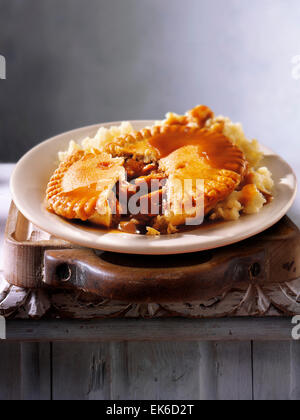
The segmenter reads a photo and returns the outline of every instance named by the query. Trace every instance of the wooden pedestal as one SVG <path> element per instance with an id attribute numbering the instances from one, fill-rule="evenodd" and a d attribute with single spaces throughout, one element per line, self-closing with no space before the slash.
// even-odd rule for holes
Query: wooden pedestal
<path id="1" fill-rule="evenodd" d="M 119 317 L 124 318 L 159 318 L 166 317 L 211 318 L 230 316 L 276 316 L 300 314 L 300 233 L 297 227 L 286 217 L 269 230 L 248 240 L 227 247 L 205 252 L 172 256 L 149 256 L 125 255 L 80 248 L 51 236 L 32 225 L 12 204 L 7 224 L 5 241 L 4 278 L 0 286 L 0 311 L 1 315 L 25 318 L 57 317 L 86 319 Z"/>

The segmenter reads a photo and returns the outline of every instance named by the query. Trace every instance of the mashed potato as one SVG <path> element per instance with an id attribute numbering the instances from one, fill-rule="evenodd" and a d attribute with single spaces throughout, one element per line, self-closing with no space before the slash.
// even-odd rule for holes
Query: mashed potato
<path id="1" fill-rule="evenodd" d="M 242 213 L 249 214 L 253 214 L 258 213 L 267 202 L 266 195 L 272 195 L 274 184 L 271 173 L 268 168 L 259 166 L 263 157 L 257 140 L 248 140 L 245 135 L 241 124 L 235 124 L 228 118 L 220 116 L 209 119 L 206 124 L 207 128 L 212 128 L 217 125 L 222 127 L 223 133 L 237 146 L 243 151 L 249 164 L 249 174 L 251 181 L 251 194 L 249 194 L 249 188 L 245 187 L 239 191 L 234 191 L 225 201 L 218 204 L 210 216 L 211 220 L 221 219 L 228 220 L 238 220 Z M 124 122 L 119 126 L 113 126 L 109 129 L 101 127 L 94 138 L 87 137 L 79 144 L 73 141 L 70 142 L 68 150 L 59 153 L 59 160 L 63 161 L 75 152 L 81 150 L 89 152 L 106 149 L 112 141 L 120 137 L 131 134 L 134 130 L 132 126 L 129 122 Z M 165 121 L 157 121 L 154 125 L 173 124 L 174 122 L 181 124 L 185 124 L 186 116 L 171 113 L 167 113 Z M 194 126 L 196 122 L 190 121 L 188 126 Z M 148 234 L 154 234 L 155 232 L 149 230 Z"/>
<path id="2" fill-rule="evenodd" d="M 247 191 L 247 187 L 249 187 L 249 185 L 245 187 L 240 191 L 235 191 L 223 202 L 218 204 L 213 212 L 210 217 L 211 220 L 221 219 L 228 220 L 238 220 L 241 212 L 248 214 L 254 214 L 259 212 L 266 203 L 267 201 L 262 193 L 258 189 L 254 184 L 250 184 L 251 186 L 251 192 Z"/>
<path id="3" fill-rule="evenodd" d="M 134 130 L 132 126 L 129 122 L 122 122 L 121 126 L 113 126 L 108 129 L 108 128 L 101 127 L 98 131 L 95 137 L 92 138 L 88 137 L 83 140 L 80 145 L 72 140 L 67 151 L 59 152 L 59 161 L 61 162 L 67 159 L 67 157 L 80 150 L 83 150 L 87 152 L 91 152 L 94 150 L 102 150 L 111 142 L 118 137 L 125 136 L 133 132 Z"/>
<path id="4" fill-rule="evenodd" d="M 242 125 L 239 123 L 234 123 L 228 118 L 221 116 L 208 121 L 207 126 L 212 127 L 216 124 L 221 124 L 223 127 L 223 131 L 224 135 L 230 139 L 232 143 L 239 147 L 244 153 L 251 167 L 256 167 L 261 161 L 263 157 L 263 154 L 260 149 L 259 144 L 257 140 L 251 140 L 247 139 L 244 133 Z"/>
<path id="5" fill-rule="evenodd" d="M 252 184 L 248 184 L 253 186 L 250 194 L 244 188 L 240 191 L 235 191 L 223 202 L 219 203 L 210 216 L 211 220 L 221 219 L 228 220 L 236 220 L 240 217 L 240 213 L 251 214 L 258 213 L 267 202 L 265 195 L 270 196 L 272 195 L 272 191 L 274 187 L 274 183 L 271 172 L 265 167 L 262 167 L 256 170 L 251 169 L 250 173 L 252 176 Z"/>
<path id="6" fill-rule="evenodd" d="M 216 208 L 212 213 L 210 217 L 211 220 L 221 219 L 228 220 L 238 220 L 241 213 L 250 214 L 258 213 L 267 202 L 264 194 L 271 195 L 274 187 L 274 183 L 271 173 L 267 167 L 258 167 L 263 158 L 263 154 L 260 149 L 259 144 L 257 140 L 248 140 L 244 133 L 242 125 L 238 123 L 234 123 L 228 118 L 222 116 L 212 119 L 207 122 L 207 127 L 212 127 L 217 124 L 223 126 L 223 133 L 237 146 L 243 151 L 249 164 L 249 174 L 253 187 L 250 194 L 247 194 L 247 201 L 245 198 L 247 192 L 244 188 L 240 191 L 234 191 L 225 201 L 218 204 Z"/>
<path id="7" fill-rule="evenodd" d="M 272 178 L 272 174 L 269 170 L 269 169 L 265 167 L 262 167 L 256 170 L 253 171 L 253 183 L 257 186 L 258 190 L 268 195 L 272 195 L 272 194 L 274 187 L 274 182 Z"/>

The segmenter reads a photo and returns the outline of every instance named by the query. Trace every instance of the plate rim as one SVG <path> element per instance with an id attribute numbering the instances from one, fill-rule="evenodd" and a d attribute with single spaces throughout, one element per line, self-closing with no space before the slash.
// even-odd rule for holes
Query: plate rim
<path id="1" fill-rule="evenodd" d="M 60 236 L 54 228 L 55 233 L 37 223 L 20 201 L 14 187 L 17 176 L 23 163 L 27 161 L 28 157 L 35 152 L 41 147 L 46 145 L 63 136 L 70 136 L 70 141 L 75 133 L 80 134 L 80 132 L 96 130 L 103 126 L 109 127 L 115 125 L 119 125 L 124 121 L 114 121 L 102 123 L 94 124 L 73 129 L 56 135 L 39 143 L 28 151 L 22 157 L 17 163 L 12 173 L 10 180 L 10 189 L 14 203 L 23 216 L 41 230 L 62 240 L 81 246 L 92 249 L 96 249 L 104 251 L 126 254 L 145 255 L 172 255 L 189 253 L 206 251 L 232 245 L 243 241 L 259 234 L 270 228 L 285 216 L 295 202 L 298 190 L 298 181 L 295 172 L 288 162 L 279 155 L 269 148 L 260 143 L 259 144 L 265 152 L 275 156 L 287 166 L 293 178 L 295 184 L 295 188 L 290 199 L 281 209 L 276 217 L 272 218 L 270 222 L 265 224 L 253 233 L 246 233 L 238 236 L 238 239 L 231 238 L 226 239 L 226 244 L 199 246 L 195 245 L 190 248 L 186 249 L 181 248 L 177 250 L 172 248 L 169 252 L 168 249 L 161 250 L 149 249 L 138 250 L 135 245 L 134 251 L 129 244 L 128 249 L 119 249 L 117 245 L 111 243 L 108 247 L 104 244 L 92 246 L 89 240 L 84 240 L 76 241 L 67 234 Z M 145 126 L 153 124 L 155 120 L 128 120 L 132 124 L 145 124 Z M 129 239 L 132 234 L 120 233 Z M 178 235 L 167 235 L 168 238 L 178 238 Z M 147 237 L 147 240 L 158 241 L 157 237 L 153 238 Z M 121 235 L 118 233 L 108 232 L 111 235 Z"/>

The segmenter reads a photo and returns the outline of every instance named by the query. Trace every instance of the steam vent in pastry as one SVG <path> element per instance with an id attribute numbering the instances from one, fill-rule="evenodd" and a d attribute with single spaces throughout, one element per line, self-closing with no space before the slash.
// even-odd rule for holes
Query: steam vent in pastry
<path id="1" fill-rule="evenodd" d="M 214 116 L 213 112 L 205 106 L 199 106 L 183 115 L 168 113 L 166 119 L 140 131 L 135 131 L 129 123 L 124 122 L 121 126 L 108 129 L 102 127 L 94 138 L 84 139 L 80 145 L 71 140 L 69 150 L 59 154 L 61 163 L 49 182 L 46 194 L 47 208 L 52 212 L 67 219 L 77 219 L 95 224 L 107 229 L 117 229 L 130 233 L 155 235 L 175 233 L 186 227 L 187 221 L 195 219 L 195 225 L 220 219 L 227 220 L 237 220 L 243 213 L 257 213 L 272 197 L 273 184 L 272 175 L 267 168 L 259 166 L 262 156 L 257 142 L 247 140 L 240 124 L 234 124 L 227 118 Z M 196 219 L 198 214 L 203 215 L 201 219 Z"/>

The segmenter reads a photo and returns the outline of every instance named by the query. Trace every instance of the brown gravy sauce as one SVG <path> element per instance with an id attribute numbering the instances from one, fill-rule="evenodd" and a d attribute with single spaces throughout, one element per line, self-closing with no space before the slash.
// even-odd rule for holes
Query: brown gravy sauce
<path id="1" fill-rule="evenodd" d="M 96 183 L 86 187 L 81 187 L 72 191 L 63 194 L 65 199 L 64 211 L 71 217 L 72 207 L 71 203 L 80 203 L 82 208 L 82 216 L 89 217 L 89 213 L 93 211 L 93 208 L 97 200 L 97 185 Z M 87 207 L 86 205 L 89 201 L 89 206 Z"/>
<path id="2" fill-rule="evenodd" d="M 155 135 L 149 139 L 149 144 L 158 151 L 160 158 L 165 158 L 178 149 L 189 145 L 198 146 L 200 156 L 204 157 L 212 167 L 219 169 L 232 169 L 232 164 L 237 164 L 236 170 L 240 169 L 238 164 L 243 158 L 243 153 L 235 146 L 234 146 L 226 136 L 220 132 L 212 132 L 205 129 L 202 129 L 197 131 L 192 130 L 180 131 L 174 131 L 166 133 L 160 133 Z"/>
<path id="3" fill-rule="evenodd" d="M 251 201 L 256 194 L 256 186 L 253 184 L 248 184 L 247 186 L 246 184 L 242 190 L 242 195 L 239 201 L 240 201 L 243 206 L 247 206 L 250 201 L 251 203 Z"/>
<path id="4" fill-rule="evenodd" d="M 101 227 L 92 223 L 88 221 L 85 222 L 80 220 L 69 220 L 65 219 L 65 223 L 69 224 L 84 228 L 86 231 L 94 233 L 100 233 L 105 234 L 110 233 L 119 234 L 126 233 L 139 235 L 144 235 L 146 234 L 138 231 L 134 232 L 130 229 L 127 230 L 125 226 L 124 230 L 121 228 L 109 228 Z M 218 220 L 212 221 L 206 218 L 201 225 L 195 226 L 180 226 L 179 229 L 178 234 L 192 232 L 199 229 L 206 229 L 213 228 L 227 222 L 224 220 Z M 161 234 L 161 236 L 166 236 L 166 234 Z M 129 222 L 129 220 L 126 222 L 125 220 L 123 223 Z"/>
<path id="5" fill-rule="evenodd" d="M 78 201 L 82 199 L 84 199 L 88 200 L 92 198 L 97 195 L 97 185 L 96 183 L 85 187 L 81 187 L 76 189 L 69 192 L 65 192 L 64 195 L 66 197 L 73 201 Z"/>

